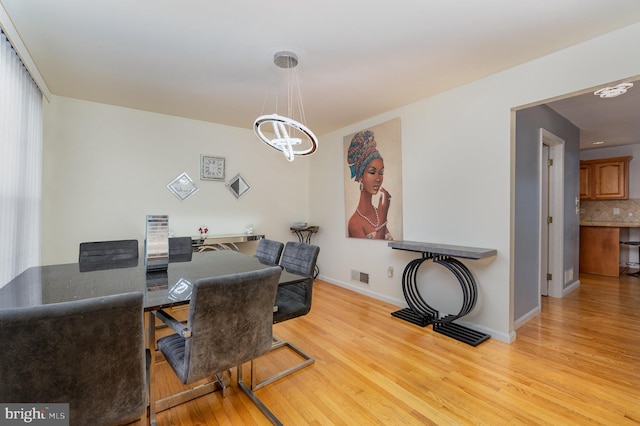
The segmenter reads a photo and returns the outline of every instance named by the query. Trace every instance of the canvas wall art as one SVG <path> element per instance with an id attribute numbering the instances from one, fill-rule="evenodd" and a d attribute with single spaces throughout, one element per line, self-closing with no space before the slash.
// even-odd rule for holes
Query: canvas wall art
<path id="1" fill-rule="evenodd" d="M 350 238 L 358 238 L 392 240 L 401 240 L 403 231 L 402 216 L 402 163 L 400 118 L 367 128 L 344 137 L 345 191 L 345 215 L 346 235 Z"/>

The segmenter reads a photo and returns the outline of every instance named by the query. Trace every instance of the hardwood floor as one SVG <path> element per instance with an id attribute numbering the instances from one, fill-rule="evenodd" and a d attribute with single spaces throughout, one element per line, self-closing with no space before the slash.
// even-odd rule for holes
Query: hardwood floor
<path id="1" fill-rule="evenodd" d="M 315 364 L 257 391 L 258 397 L 287 425 L 640 425 L 640 277 L 610 278 L 582 275 L 580 288 L 562 299 L 544 298 L 541 314 L 517 330 L 517 340 L 510 345 L 491 339 L 474 348 L 434 332 L 429 327 L 421 328 L 390 316 L 397 307 L 318 280 L 315 284 L 313 308 L 307 316 L 276 325 L 273 331 L 282 338 L 291 340 L 316 357 Z M 217 392 L 157 414 L 158 425 L 261 425 L 269 423 L 234 383 L 225 399 Z M 160 362 L 157 369 L 163 394 L 180 386 L 166 362 Z M 263 377 L 284 360 L 286 353 L 275 352 L 257 360 L 257 372 Z"/>

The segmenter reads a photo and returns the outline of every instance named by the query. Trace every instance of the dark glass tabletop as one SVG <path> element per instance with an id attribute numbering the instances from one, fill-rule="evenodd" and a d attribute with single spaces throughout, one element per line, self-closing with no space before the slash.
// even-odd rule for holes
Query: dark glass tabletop
<path id="1" fill-rule="evenodd" d="M 256 257 L 230 250 L 222 250 L 190 254 L 181 258 L 171 258 L 167 270 L 161 271 L 147 271 L 143 259 L 90 265 L 77 263 L 53 265 L 29 268 L 0 289 L 0 308 L 20 307 L 55 303 L 129 292 L 142 292 L 145 296 L 145 310 L 154 310 L 188 303 L 193 286 L 199 279 L 266 268 L 270 266 L 260 262 Z M 283 270 L 280 279 L 280 285 L 303 281 L 306 277 Z"/>

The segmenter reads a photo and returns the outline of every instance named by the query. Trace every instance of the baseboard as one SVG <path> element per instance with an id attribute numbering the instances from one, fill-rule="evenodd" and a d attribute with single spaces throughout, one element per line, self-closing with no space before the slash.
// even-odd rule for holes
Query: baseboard
<path id="1" fill-rule="evenodd" d="M 320 275 L 319 274 L 318 279 L 355 292 L 369 296 L 378 300 L 393 304 L 399 307 L 404 308 L 409 307 L 404 299 L 398 299 L 387 296 L 363 287 L 339 281 Z"/>
<path id="2" fill-rule="evenodd" d="M 318 279 L 323 281 L 376 299 L 382 301 L 395 305 L 401 308 L 406 308 L 408 306 L 405 300 L 401 300 L 387 296 L 363 287 L 354 285 L 329 278 L 319 274 Z M 479 324 L 473 323 L 460 319 L 455 321 L 461 325 L 462 325 L 489 335 L 494 339 L 498 340 L 505 343 L 512 343 L 516 337 L 516 333 L 513 331 L 509 333 L 503 333 L 483 326 Z"/>
<path id="3" fill-rule="evenodd" d="M 562 297 L 563 295 L 563 297 L 572 292 L 580 287 L 580 281 L 579 279 L 573 282 L 569 285 L 563 288 Z"/>
<path id="4" fill-rule="evenodd" d="M 514 319 L 514 329 L 516 330 L 530 320 L 536 316 L 540 314 L 541 311 L 540 306 L 538 306 L 528 312 L 517 319 Z"/>

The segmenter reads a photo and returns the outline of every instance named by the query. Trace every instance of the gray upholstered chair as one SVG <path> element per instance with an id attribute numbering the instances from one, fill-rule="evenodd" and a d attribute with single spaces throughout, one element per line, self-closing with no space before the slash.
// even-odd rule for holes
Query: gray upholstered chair
<path id="1" fill-rule="evenodd" d="M 145 423 L 148 399 L 143 324 L 143 296 L 140 292 L 29 307 L 0 310 L 0 341 L 2 345 L 0 352 L 0 400 L 4 403 L 69 403 L 70 425 L 119 425 L 141 420 Z"/>
<path id="2" fill-rule="evenodd" d="M 187 384 L 216 375 L 237 366 L 238 385 L 274 424 L 281 424 L 275 416 L 253 393 L 251 389 L 243 382 L 241 364 L 251 361 L 251 384 L 255 382 L 253 360 L 271 349 L 272 341 L 272 317 L 276 291 L 281 271 L 280 267 L 275 266 L 254 271 L 198 280 L 195 284 L 189 306 L 188 321 L 186 326 L 163 311 L 159 311 L 155 314 L 178 333 L 160 338 L 157 342 L 157 347 L 161 351 L 181 382 Z M 186 396 L 177 398 L 183 402 L 190 400 Z M 151 402 L 151 410 L 155 410 L 155 401 Z"/>
<path id="3" fill-rule="evenodd" d="M 168 239 L 169 245 L 169 262 L 178 262 L 191 261 L 193 252 L 192 239 L 191 237 L 173 237 Z"/>
<path id="4" fill-rule="evenodd" d="M 280 242 L 267 239 L 261 239 L 258 244 L 255 255 L 261 262 L 267 264 L 272 265 L 276 265 L 279 263 L 280 259 L 284 246 L 284 244 Z"/>
<path id="5" fill-rule="evenodd" d="M 137 266 L 138 262 L 138 240 L 115 240 L 113 241 L 85 242 L 79 244 L 79 263 L 81 272 L 106 269 L 133 267 Z"/>
<path id="6" fill-rule="evenodd" d="M 277 292 L 273 316 L 274 324 L 285 321 L 305 315 L 310 311 L 312 302 L 313 274 L 320 249 L 318 246 L 296 242 L 287 242 L 283 252 L 280 264 L 286 271 L 310 277 L 302 282 L 280 286 Z M 280 379 L 315 362 L 313 357 L 289 341 L 283 341 L 274 335 L 273 340 L 272 350 L 283 347 L 287 347 L 294 351 L 304 360 L 253 385 L 254 390 Z"/>

